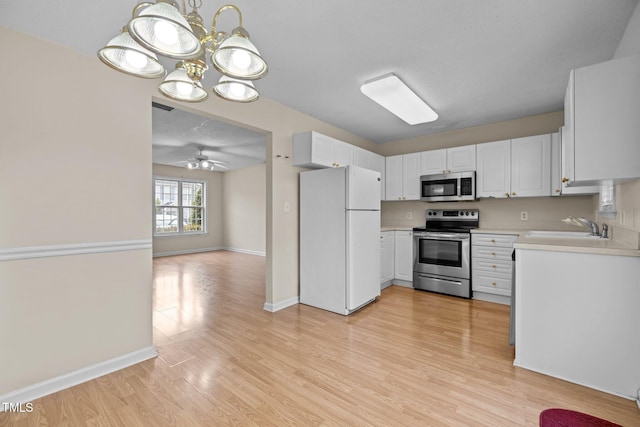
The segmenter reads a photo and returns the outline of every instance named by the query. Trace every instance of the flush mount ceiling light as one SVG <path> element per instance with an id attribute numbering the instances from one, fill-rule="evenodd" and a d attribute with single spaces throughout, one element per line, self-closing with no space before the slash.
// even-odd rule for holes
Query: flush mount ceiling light
<path id="1" fill-rule="evenodd" d="M 361 86 L 362 93 L 409 124 L 413 125 L 435 121 L 438 117 L 437 113 L 401 81 L 398 77 L 391 73 L 369 81 Z"/>
<path id="2" fill-rule="evenodd" d="M 242 14 L 235 5 L 223 5 L 214 15 L 210 33 L 206 30 L 203 19 L 197 12 L 203 0 L 188 0 L 192 11 L 187 14 L 185 0 L 182 0 L 182 13 L 178 4 L 172 0 L 157 0 L 156 4 L 145 2 L 138 4 L 133 10 L 131 19 L 119 35 L 98 51 L 98 56 L 105 64 L 119 71 L 142 78 L 160 78 L 166 75 L 164 67 L 159 63 L 157 55 L 180 60 L 175 69 L 159 86 L 160 92 L 167 97 L 188 102 L 201 102 L 209 96 L 202 86 L 201 81 L 207 68 L 205 54 L 209 52 L 211 65 L 224 76 L 213 89 L 214 93 L 226 100 L 238 102 L 252 102 L 260 97 L 252 82 L 267 75 L 267 64 L 249 38 L 249 33 L 242 27 Z M 239 25 L 229 33 L 216 30 L 217 20 L 223 11 L 233 9 L 239 17 Z"/>

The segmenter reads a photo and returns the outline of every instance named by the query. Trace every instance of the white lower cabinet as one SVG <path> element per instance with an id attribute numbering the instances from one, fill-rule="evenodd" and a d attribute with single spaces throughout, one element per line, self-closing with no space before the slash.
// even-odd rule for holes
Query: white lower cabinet
<path id="1" fill-rule="evenodd" d="M 472 234 L 472 284 L 473 298 L 488 301 L 505 304 L 510 304 L 512 281 L 512 258 L 513 244 L 518 236 L 514 235 L 492 234 Z"/>
<path id="2" fill-rule="evenodd" d="M 393 282 L 396 284 L 407 286 L 412 286 L 413 274 L 413 231 L 395 231 L 394 242 L 395 250 L 394 271 L 395 269 L 394 278 L 403 282 Z"/>
<path id="3" fill-rule="evenodd" d="M 395 256 L 394 231 L 384 231 L 380 233 L 380 258 L 381 256 L 380 265 L 380 279 L 381 289 L 382 289 L 390 285 L 394 277 L 395 267 L 394 269 Z"/>

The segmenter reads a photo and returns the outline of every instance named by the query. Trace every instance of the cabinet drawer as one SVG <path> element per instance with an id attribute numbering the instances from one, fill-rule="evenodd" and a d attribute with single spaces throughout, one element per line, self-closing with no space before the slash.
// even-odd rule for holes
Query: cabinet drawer
<path id="1" fill-rule="evenodd" d="M 512 248 L 513 244 L 518 236 L 514 235 L 507 235 L 485 234 L 472 234 L 472 245 L 479 245 L 493 247 L 505 247 Z"/>
<path id="2" fill-rule="evenodd" d="M 512 248 L 495 247 L 479 246 L 472 246 L 472 257 L 474 258 L 488 260 L 493 260 L 512 261 Z"/>
<path id="3" fill-rule="evenodd" d="M 511 275 L 512 271 L 512 261 L 492 260 L 488 260 L 475 258 L 472 262 L 472 268 L 474 272 L 479 271 Z"/>
<path id="4" fill-rule="evenodd" d="M 473 291 L 490 293 L 507 296 L 511 296 L 511 287 L 512 283 L 511 276 L 507 275 L 497 274 L 494 275 L 481 272 L 475 272 L 472 279 L 472 287 Z"/>

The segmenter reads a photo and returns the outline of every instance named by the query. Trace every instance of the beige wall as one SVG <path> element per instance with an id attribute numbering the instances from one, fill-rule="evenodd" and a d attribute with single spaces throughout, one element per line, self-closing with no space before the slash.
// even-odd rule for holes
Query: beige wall
<path id="1" fill-rule="evenodd" d="M 423 226 L 425 221 L 425 209 L 480 209 L 480 227 L 487 229 L 508 229 L 519 230 L 532 229 L 577 231 L 575 227 L 569 226 L 560 221 L 570 215 L 594 218 L 593 196 L 565 196 L 558 197 L 515 198 L 505 199 L 483 199 L 471 202 L 455 203 L 428 203 L 417 201 L 390 201 L 382 203 L 382 226 Z M 520 221 L 520 214 L 525 210 L 528 214 L 528 221 Z M 413 219 L 407 218 L 409 211 Z"/>
<path id="2" fill-rule="evenodd" d="M 18 65 L 0 67 L 2 134 L 0 142 L 0 302 L 0 395 L 124 355 L 152 348 L 151 305 L 151 197 L 151 115 L 149 87 L 98 65 L 96 59 L 79 55 L 71 50 L 0 28 L 0 56 Z"/>
<path id="3" fill-rule="evenodd" d="M 254 166 L 238 170 L 229 171 L 224 173 L 222 206 L 224 223 L 224 244 L 225 248 L 238 251 L 257 254 L 265 254 L 266 248 L 266 164 L 260 164 Z"/>
<path id="4" fill-rule="evenodd" d="M 203 234 L 184 236 L 167 236 L 153 237 L 153 252 L 154 256 L 168 255 L 221 249 L 223 245 L 223 173 L 198 170 L 190 170 L 186 168 L 153 164 L 153 175 L 159 177 L 187 178 L 201 180 L 206 182 L 207 218 L 206 216 L 207 232 Z M 152 186 L 149 194 L 153 194 Z M 151 209 L 148 215 L 152 215 Z"/>

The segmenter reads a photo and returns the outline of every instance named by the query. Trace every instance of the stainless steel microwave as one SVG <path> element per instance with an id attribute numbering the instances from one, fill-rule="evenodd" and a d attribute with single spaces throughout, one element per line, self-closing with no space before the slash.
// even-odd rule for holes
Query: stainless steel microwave
<path id="1" fill-rule="evenodd" d="M 420 184 L 421 200 L 429 202 L 452 201 L 467 201 L 476 199 L 476 185 L 475 181 L 476 175 L 475 171 L 459 172 L 445 174 L 429 175 L 424 175 L 420 177 Z"/>

